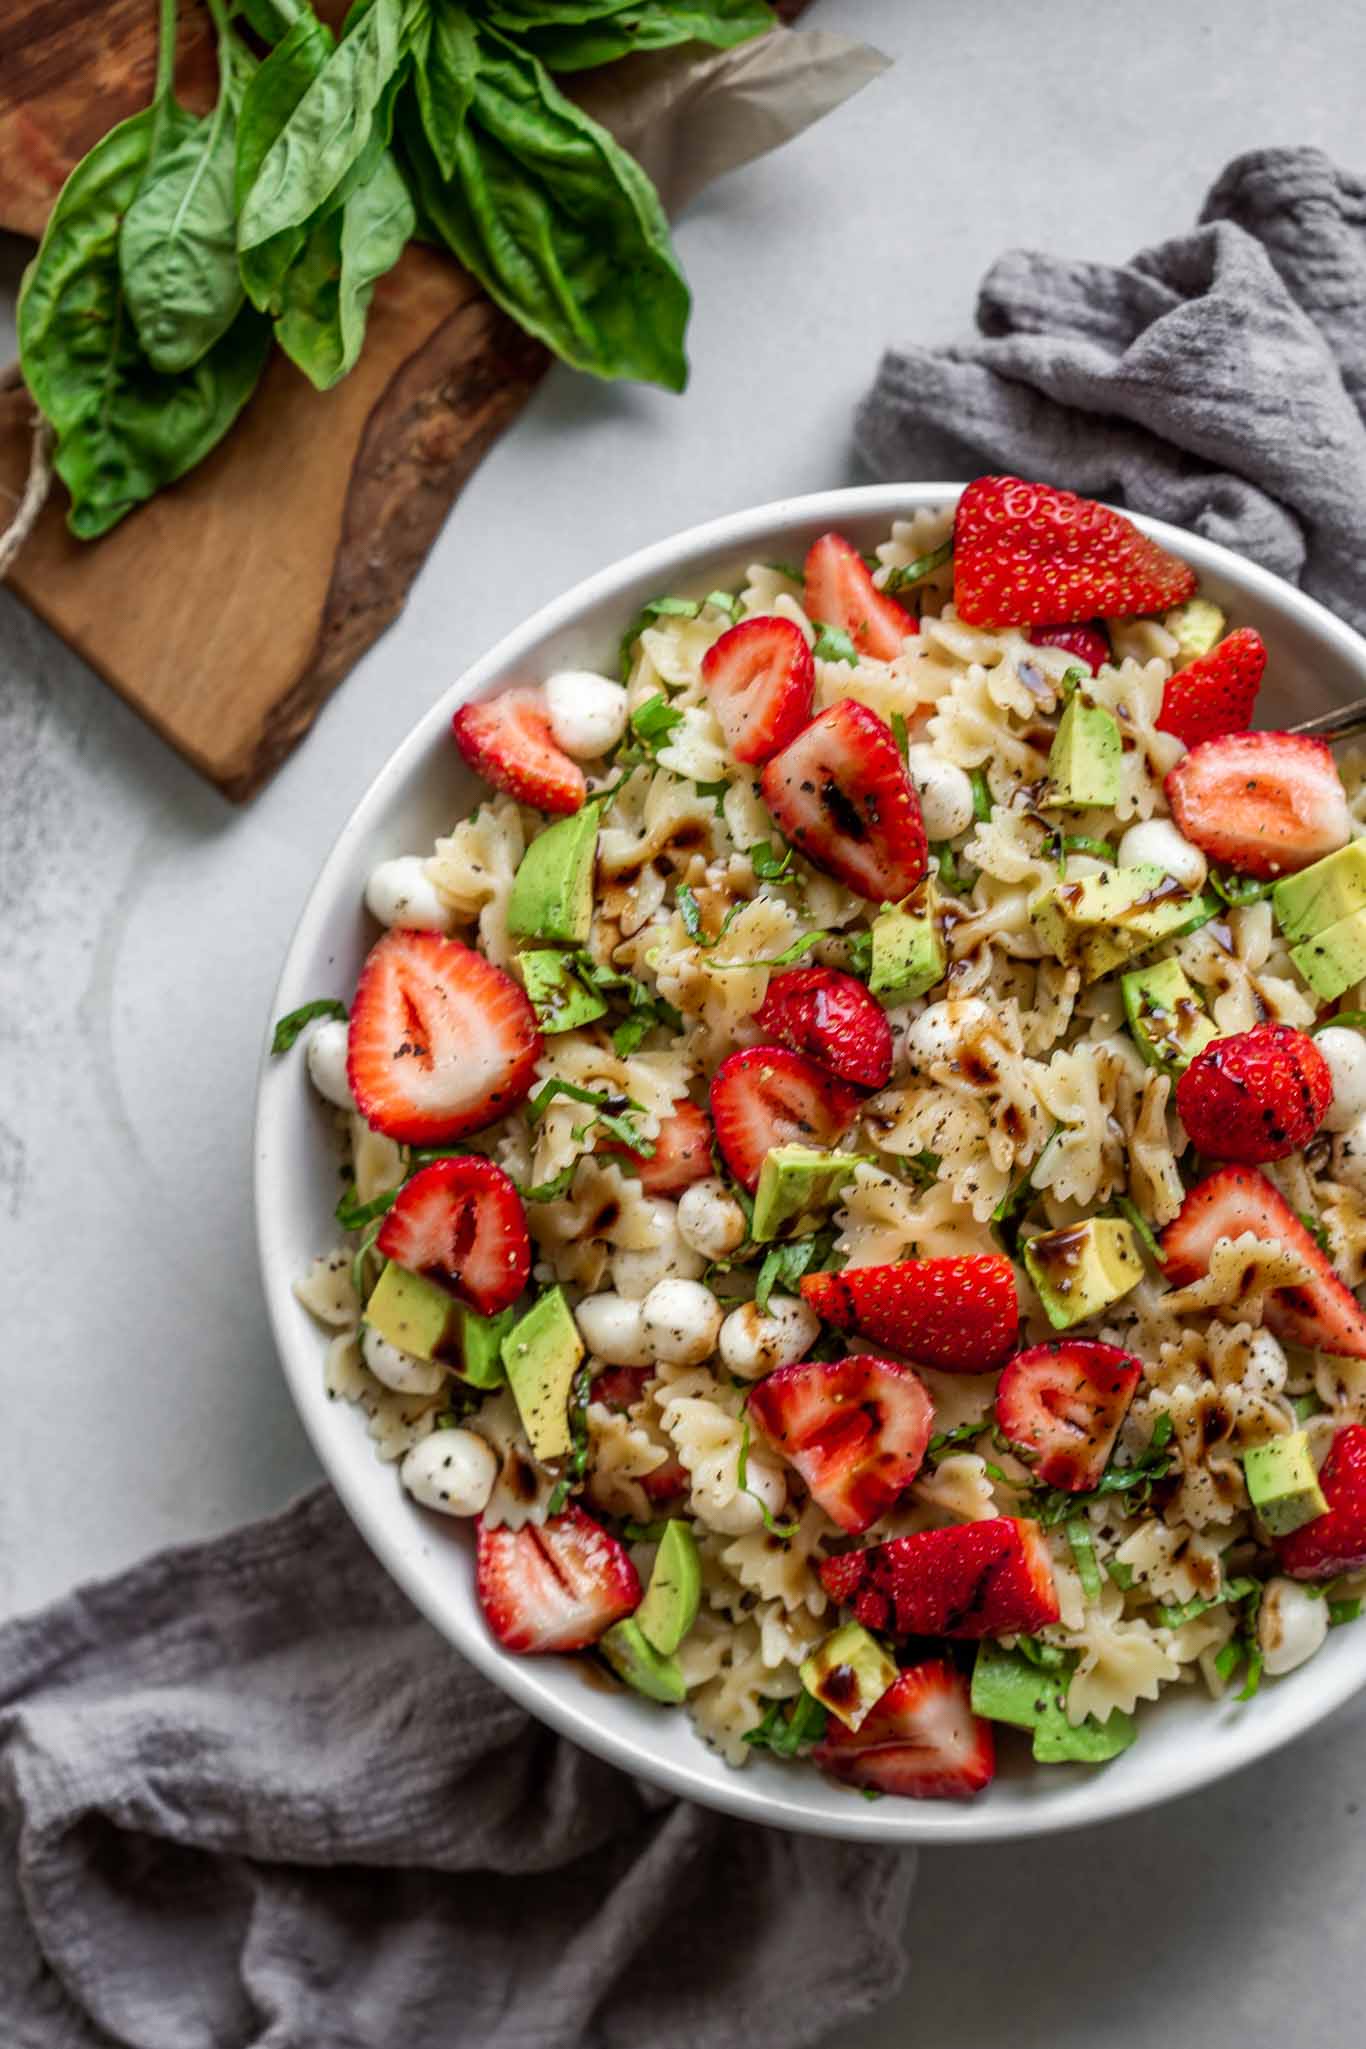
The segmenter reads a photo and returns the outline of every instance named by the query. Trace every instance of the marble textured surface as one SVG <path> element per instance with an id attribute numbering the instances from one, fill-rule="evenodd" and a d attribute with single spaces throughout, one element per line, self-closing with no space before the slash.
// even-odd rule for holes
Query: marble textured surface
<path id="1" fill-rule="evenodd" d="M 270 988 L 311 875 L 354 799 L 436 688 L 535 604 L 636 544 L 735 506 L 853 479 L 847 423 L 884 338 L 948 338 L 968 320 L 976 278 L 999 249 L 1022 241 L 1111 260 L 1189 223 L 1207 184 L 1230 154 L 1259 144 L 1310 141 L 1358 165 L 1365 21 L 1355 0 L 1152 0 L 1142 9 L 1060 0 L 1025 8 L 1004 0 L 817 0 L 811 20 L 864 34 L 896 56 L 896 69 L 819 129 L 707 194 L 680 226 L 679 245 L 697 295 L 691 388 L 683 401 L 555 375 L 466 491 L 398 624 L 339 692 L 308 742 L 250 810 L 236 813 L 205 788 L 70 655 L 0 593 L 0 1194 L 8 1340 L 0 1370 L 0 1612 L 18 1611 L 163 1542 L 212 1531 L 280 1504 L 316 1472 L 275 1367 L 255 1275 L 249 1189 L 251 1098 Z M 1355 2037 L 1360 1994 L 1360 1900 L 1366 1857 L 1357 1799 L 1366 1700 L 1263 1768 L 1135 1822 L 1038 1845 L 926 1856 L 909 1929 L 910 1989 L 885 2017 L 839 2039 L 869 2049 L 898 2042 L 1144 2049 L 1163 2043 L 1321 2045 Z M 759 1990 L 745 2033 L 763 2040 Z M 3 250 L 11 287 L 24 252 Z"/>

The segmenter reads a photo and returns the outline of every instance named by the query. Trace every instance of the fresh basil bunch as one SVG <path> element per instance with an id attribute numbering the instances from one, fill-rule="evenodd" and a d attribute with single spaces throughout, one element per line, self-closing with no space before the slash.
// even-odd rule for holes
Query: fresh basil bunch
<path id="1" fill-rule="evenodd" d="M 274 340 L 320 391 L 344 377 L 360 355 L 372 291 L 415 234 L 451 251 L 507 313 L 569 363 L 593 374 L 683 388 L 689 299 L 657 193 L 640 166 L 556 87 L 551 77 L 692 40 L 728 48 L 772 26 L 764 0 L 354 0 L 338 38 L 303 0 L 206 0 L 217 33 L 218 103 L 206 117 L 190 116 L 173 97 L 177 0 L 160 0 L 159 58 L 152 104 L 108 133 L 67 178 L 20 293 L 19 344 L 25 383 L 56 435 L 55 466 L 71 494 L 70 529 L 91 539 L 199 462 L 228 431 L 257 384 Z"/>

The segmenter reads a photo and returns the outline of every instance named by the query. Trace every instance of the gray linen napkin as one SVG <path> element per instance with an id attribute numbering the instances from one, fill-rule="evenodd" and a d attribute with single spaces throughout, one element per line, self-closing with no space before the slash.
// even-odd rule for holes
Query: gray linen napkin
<path id="1" fill-rule="evenodd" d="M 976 475 L 999 468 L 1129 504 L 1222 542 L 1296 582 L 1362 631 L 1366 625 L 1366 185 L 1310 147 L 1256 151 L 1233 160 L 1209 191 L 1197 230 L 1112 267 L 1017 250 L 1001 257 L 983 281 L 977 308 L 979 339 L 942 349 L 899 348 L 886 354 L 855 424 L 858 449 L 876 474 L 898 478 Z"/>
<path id="2" fill-rule="evenodd" d="M 855 1848 L 743 1825 L 652 1791 L 545 1730 L 458 1657 L 381 1570 L 326 1488 L 270 1519 L 210 1542 L 169 1551 L 0 1630 L 0 2038 L 8 2049 L 391 2049 L 546 2049 L 589 2044 L 608 2049 L 718 2049 L 739 2039 L 801 2046 L 890 1996 L 903 1975 L 902 1929 L 916 1862 L 912 1853 Z"/>

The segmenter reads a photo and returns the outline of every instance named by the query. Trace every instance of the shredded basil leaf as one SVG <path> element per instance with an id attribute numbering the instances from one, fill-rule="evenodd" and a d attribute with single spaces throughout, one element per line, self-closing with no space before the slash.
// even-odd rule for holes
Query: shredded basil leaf
<path id="1" fill-rule="evenodd" d="M 757 880 L 779 881 L 785 878 L 791 870 L 794 856 L 791 846 L 784 847 L 780 857 L 775 851 L 771 841 L 766 840 L 757 843 L 746 850 Z"/>
<path id="2" fill-rule="evenodd" d="M 1032 1512 L 1044 1527 L 1052 1527 L 1081 1513 L 1093 1502 L 1112 1495 L 1124 1496 L 1124 1513 L 1135 1514 L 1148 1502 L 1153 1484 L 1169 1471 L 1172 1457 L 1165 1449 L 1172 1432 L 1171 1414 L 1165 1411 L 1157 1420 L 1148 1447 L 1132 1464 L 1111 1463 L 1093 1489 L 1075 1493 L 1055 1488 L 1044 1489 L 1035 1497 Z"/>
<path id="3" fill-rule="evenodd" d="M 926 1459 L 936 1463 L 944 1457 L 971 1446 L 981 1436 L 988 1426 L 985 1420 L 963 1423 L 950 1430 L 940 1432 L 931 1436 L 926 1449 Z"/>
<path id="4" fill-rule="evenodd" d="M 756 1748 L 765 1748 L 784 1758 L 794 1758 L 801 1749 L 820 1740 L 827 1726 L 827 1711 L 815 1697 L 804 1689 L 794 1702 L 774 1700 L 769 1703 L 762 1721 L 744 1734 L 743 1741 Z"/>
<path id="5" fill-rule="evenodd" d="M 768 1249 L 761 1266 L 755 1288 L 754 1301 L 761 1314 L 766 1313 L 771 1295 L 775 1288 L 782 1288 L 794 1293 L 802 1275 L 811 1271 L 836 1271 L 845 1264 L 844 1258 L 835 1252 L 836 1232 L 829 1229 L 776 1243 Z"/>
<path id="6" fill-rule="evenodd" d="M 1063 835 L 1061 842 L 1062 855 L 1075 854 L 1087 855 L 1112 865 L 1118 860 L 1116 849 L 1106 840 L 1085 835 Z"/>
<path id="7" fill-rule="evenodd" d="M 893 711 L 889 724 L 903 764 L 908 760 L 909 739 L 906 719 L 900 711 Z"/>
<path id="8" fill-rule="evenodd" d="M 570 1390 L 568 1416 L 571 1440 L 571 1450 L 547 1502 L 547 1515 L 558 1515 L 586 1473 L 590 1448 L 586 1412 L 591 1393 L 592 1371 L 585 1363 L 575 1374 Z"/>
<path id="9" fill-rule="evenodd" d="M 881 587 L 885 594 L 893 596 L 924 581 L 953 557 L 953 541 L 951 537 L 938 547 L 905 565 L 891 568 Z"/>
<path id="10" fill-rule="evenodd" d="M 707 936 L 703 927 L 700 906 L 690 885 L 682 884 L 677 889 L 676 902 L 685 931 L 694 944 L 706 950 L 714 948 L 725 935 L 742 910 L 748 907 L 743 900 L 730 907 L 718 932 L 712 937 Z"/>
<path id="11" fill-rule="evenodd" d="M 988 822 L 992 816 L 993 801 L 985 772 L 980 767 L 972 770 L 969 777 L 972 788 L 974 817 L 979 822 Z"/>
<path id="12" fill-rule="evenodd" d="M 853 640 L 844 629 L 817 622 L 815 639 L 812 650 L 815 659 L 844 662 L 851 666 L 858 666 L 859 657 Z"/>
<path id="13" fill-rule="evenodd" d="M 671 704 L 664 692 L 656 692 L 631 713 L 629 722 L 632 732 L 655 755 L 674 729 L 683 722 L 684 712 Z"/>
<path id="14" fill-rule="evenodd" d="M 335 1221 L 344 1230 L 351 1231 L 360 1229 L 385 1215 L 397 1199 L 402 1184 L 397 1184 L 364 1203 L 357 1202 L 355 1185 L 351 1184 L 339 1199 L 334 1212 Z"/>
<path id="15" fill-rule="evenodd" d="M 1340 1026 L 1362 1030 L 1366 1030 L 1366 1012 L 1358 1011 L 1348 1011 L 1329 1015 L 1313 1023 L 1308 1029 L 1311 1036 L 1329 1027 Z"/>
<path id="16" fill-rule="evenodd" d="M 1163 1271 L 1163 1258 L 1160 1243 L 1143 1214 L 1127 1195 L 1116 1199 L 1115 1207 L 1130 1224 L 1151 1262 L 1158 1271 Z"/>
<path id="17" fill-rule="evenodd" d="M 1073 1516 L 1068 1519 L 1064 1526 L 1072 1556 L 1078 1572 L 1085 1598 L 1090 1602 L 1100 1598 L 1102 1583 L 1090 1526 L 1083 1516 Z"/>
<path id="18" fill-rule="evenodd" d="M 1274 880 L 1263 880 L 1241 875 L 1229 870 L 1211 869 L 1209 876 L 1209 886 L 1224 903 L 1231 906 L 1245 905 L 1259 901 L 1270 895 L 1275 885 Z"/>
<path id="19" fill-rule="evenodd" d="M 791 964 L 817 943 L 836 936 L 831 930 L 818 929 L 797 938 L 777 956 L 729 961 L 713 961 L 711 965 L 714 971 L 743 971 L 761 967 L 770 968 L 780 968 Z"/>
<path id="20" fill-rule="evenodd" d="M 539 1203 L 563 1199 L 570 1190 L 579 1163 L 577 1158 L 570 1162 L 554 1176 L 545 1182 L 520 1191 L 523 1201 Z"/>
<path id="21" fill-rule="evenodd" d="M 343 1021 L 348 1017 L 347 1006 L 339 1000 L 325 998 L 306 1003 L 280 1019 L 275 1026 L 270 1049 L 272 1056 L 279 1056 L 291 1050 L 305 1027 L 319 1017 Z"/>
<path id="22" fill-rule="evenodd" d="M 1175 1630 L 1221 1605 L 1241 1603 L 1258 1592 L 1260 1583 L 1249 1577 L 1240 1577 L 1226 1582 L 1216 1596 L 1208 1598 L 1197 1596 L 1183 1604 L 1173 1605 L 1158 1605 L 1155 1611 L 1162 1626 Z"/>
<path id="23" fill-rule="evenodd" d="M 736 1472 L 738 1489 L 748 1494 L 758 1503 L 765 1529 L 772 1535 L 788 1540 L 796 1534 L 799 1527 L 799 1523 L 781 1524 L 775 1519 L 761 1497 L 747 1486 L 747 1466 L 750 1435 L 748 1415 L 743 1420 Z"/>

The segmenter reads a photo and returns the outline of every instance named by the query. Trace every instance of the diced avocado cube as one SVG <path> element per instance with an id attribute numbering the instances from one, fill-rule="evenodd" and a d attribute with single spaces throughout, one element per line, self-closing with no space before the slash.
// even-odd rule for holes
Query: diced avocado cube
<path id="1" fill-rule="evenodd" d="M 1041 1670 L 1023 1657 L 988 1639 L 980 1642 L 972 1679 L 971 1704 L 974 1712 L 988 1719 L 1032 1731 L 1035 1761 L 1047 1763 L 1102 1763 L 1130 1747 L 1137 1733 L 1134 1718 L 1116 1709 L 1103 1723 L 1089 1715 L 1075 1728 L 1068 1719 L 1066 1707 L 1067 1673 Z"/>
<path id="2" fill-rule="evenodd" d="M 1366 910 L 1336 921 L 1290 950 L 1291 959 L 1304 979 L 1322 1001 L 1331 1001 L 1366 977 Z"/>
<path id="3" fill-rule="evenodd" d="M 365 1322 L 398 1349 L 413 1356 L 450 1363 L 458 1354 L 461 1307 L 450 1294 L 420 1274 L 413 1273 L 391 1261 L 387 1263 L 365 1306 Z"/>
<path id="4" fill-rule="evenodd" d="M 657 1551 L 647 1590 L 633 1620 L 656 1651 L 666 1656 L 676 1651 L 693 1626 L 700 1602 L 701 1581 L 700 1556 L 690 1524 L 673 1518 L 667 1522 Z"/>
<path id="5" fill-rule="evenodd" d="M 591 1023 L 606 1013 L 608 1005 L 598 991 L 589 987 L 574 972 L 568 956 L 554 950 L 536 950 L 522 953 L 519 957 L 525 988 L 543 1032 L 549 1034 L 564 1032 Z"/>
<path id="6" fill-rule="evenodd" d="M 1227 626 L 1226 614 L 1208 598 L 1196 597 L 1167 613 L 1163 623 L 1179 642 L 1176 667 L 1182 667 L 1210 652 L 1225 633 Z"/>
<path id="7" fill-rule="evenodd" d="M 1305 1431 L 1294 1431 L 1252 1448 L 1244 1454 L 1244 1470 L 1249 1499 L 1266 1530 L 1273 1537 L 1283 1537 L 1327 1512 L 1328 1505 L 1321 1489 Z"/>
<path id="8" fill-rule="evenodd" d="M 1024 1263 L 1052 1326 L 1065 1329 L 1095 1316 L 1128 1294 L 1143 1276 L 1143 1266 L 1136 1236 L 1127 1220 L 1096 1217 L 1030 1238 L 1023 1246 Z"/>
<path id="9" fill-rule="evenodd" d="M 1306 868 L 1278 880 L 1271 893 L 1274 912 L 1281 932 L 1291 943 L 1310 939 L 1329 927 L 1366 909 L 1366 839 L 1358 839 Z"/>
<path id="10" fill-rule="evenodd" d="M 545 940 L 571 945 L 585 945 L 590 935 L 593 904 L 593 887 L 600 805 L 592 802 L 538 834 L 529 845 L 517 869 L 508 901 L 508 931 L 514 940 Z"/>
<path id="11" fill-rule="evenodd" d="M 763 1162 L 754 1201 L 751 1237 L 756 1244 L 773 1239 L 785 1223 L 809 1213 L 816 1213 L 832 1204 L 853 1174 L 860 1156 L 842 1153 L 830 1153 L 793 1143 L 771 1148 Z"/>
<path id="12" fill-rule="evenodd" d="M 1130 1747 L 1137 1738 L 1137 1725 L 1134 1716 L 1118 1709 L 1113 1709 L 1103 1722 L 1090 1715 L 1075 1727 L 1060 1707 L 1058 1712 L 1045 1718 L 1034 1732 L 1033 1755 L 1036 1762 L 1098 1764 L 1108 1761 Z"/>
<path id="13" fill-rule="evenodd" d="M 473 1387 L 490 1389 L 505 1385 L 506 1379 L 501 1354 L 502 1340 L 517 1322 L 517 1310 L 511 1307 L 494 1316 L 485 1316 L 467 1307 L 462 1307 L 460 1314 L 460 1359 L 456 1369 L 458 1377 Z"/>
<path id="14" fill-rule="evenodd" d="M 598 1641 L 596 1646 L 612 1668 L 629 1686 L 649 1699 L 668 1705 L 679 1705 L 685 1700 L 687 1688 L 678 1661 L 671 1655 L 662 1655 L 648 1640 L 633 1616 L 612 1625 Z"/>
<path id="15" fill-rule="evenodd" d="M 1097 705 L 1080 686 L 1068 701 L 1056 731 L 1048 759 L 1049 787 L 1041 801 L 1045 809 L 1084 809 L 1113 806 L 1120 797 L 1122 738 L 1117 719 L 1107 710 Z"/>
<path id="16" fill-rule="evenodd" d="M 573 1378 L 585 1350 L 562 1289 L 556 1286 L 540 1297 L 502 1338 L 502 1362 L 533 1453 L 540 1459 L 554 1459 L 571 1450 L 568 1404 Z"/>
<path id="17" fill-rule="evenodd" d="M 886 1004 L 906 1003 L 925 993 L 943 978 L 947 970 L 947 949 L 938 918 L 938 894 L 935 882 L 927 878 L 914 895 L 898 907 L 881 911 L 871 926 L 871 963 L 868 988 Z"/>
<path id="18" fill-rule="evenodd" d="M 1093 980 L 1187 927 L 1195 918 L 1200 900 L 1154 864 L 1144 863 L 1058 882 L 1030 905 L 1030 916 L 1040 941 L 1065 965 L 1079 966 L 1085 980 Z"/>
<path id="19" fill-rule="evenodd" d="M 842 1625 L 819 1643 L 800 1666 L 800 1676 L 807 1691 L 850 1728 L 856 1730 L 898 1677 L 898 1667 L 885 1650 L 860 1623 L 850 1622 Z"/>
<path id="20" fill-rule="evenodd" d="M 1169 1074 L 1177 1075 L 1219 1034 L 1179 963 L 1170 959 L 1124 974 L 1120 983 L 1129 1030 L 1145 1062 Z"/>

